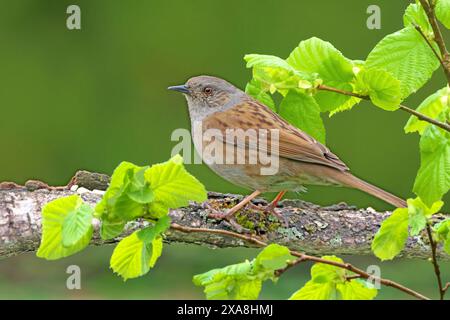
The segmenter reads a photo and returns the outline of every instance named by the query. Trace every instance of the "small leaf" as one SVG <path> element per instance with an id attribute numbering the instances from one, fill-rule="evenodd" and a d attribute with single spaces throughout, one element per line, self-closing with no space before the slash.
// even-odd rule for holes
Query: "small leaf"
<path id="1" fill-rule="evenodd" d="M 129 162 L 124 161 L 119 164 L 114 171 L 109 185 L 107 189 L 100 202 L 96 205 L 95 210 L 99 218 L 106 219 L 114 220 L 114 217 L 110 217 L 110 212 L 116 201 L 125 191 L 126 186 L 125 185 L 127 181 L 129 181 L 131 175 L 142 168 L 133 164 Z"/>
<path id="2" fill-rule="evenodd" d="M 143 204 L 150 203 L 154 199 L 154 195 L 150 187 L 146 181 L 145 182 L 144 174 L 147 168 L 148 167 L 144 167 L 134 173 L 130 179 L 130 183 L 126 190 L 126 195 L 134 201 Z"/>
<path id="3" fill-rule="evenodd" d="M 375 298 L 378 292 L 378 290 L 374 288 L 368 288 L 364 282 L 353 279 L 352 280 L 337 284 L 336 288 L 340 295 L 342 300 L 371 300 Z"/>
<path id="4" fill-rule="evenodd" d="M 321 283 L 345 280 L 344 275 L 345 277 L 345 269 L 340 268 L 335 266 L 322 263 L 315 263 L 311 269 L 311 274 L 312 280 L 318 283 Z M 343 260 L 333 255 L 334 256 L 323 256 L 322 258 L 326 260 L 334 261 L 336 262 L 343 263 Z"/>
<path id="5" fill-rule="evenodd" d="M 290 251 L 287 247 L 276 244 L 270 244 L 261 251 L 255 259 L 255 269 L 261 268 L 271 270 L 277 270 L 286 267 L 288 262 L 295 259 L 290 253 Z"/>
<path id="6" fill-rule="evenodd" d="M 93 210 L 88 204 L 81 203 L 77 209 L 70 212 L 64 219 L 62 227 L 62 243 L 64 247 L 70 247 L 76 245 L 80 241 L 87 236 L 91 238 L 93 230 L 92 222 L 93 216 Z"/>
<path id="7" fill-rule="evenodd" d="M 374 68 L 383 69 L 391 74 L 400 81 L 401 89 L 401 98 L 404 99 L 424 85 L 430 78 L 432 74 L 439 66 L 439 62 L 428 45 L 419 33 L 414 27 L 410 26 L 389 35 L 382 39 L 369 54 L 366 61 L 366 68 Z"/>
<path id="8" fill-rule="evenodd" d="M 434 226 L 434 229 L 437 235 L 438 241 L 443 242 L 443 247 L 445 252 L 450 255 L 450 218 L 447 218 Z"/>
<path id="9" fill-rule="evenodd" d="M 121 240 L 114 250 L 111 258 L 110 265 L 114 272 L 118 273 L 124 280 L 141 276 L 145 274 L 154 266 L 162 251 L 162 239 L 160 234 L 166 230 L 170 224 L 170 218 L 166 217 L 159 221 L 154 225 L 135 232 Z"/>
<path id="10" fill-rule="evenodd" d="M 420 142 L 421 165 L 414 183 L 413 191 L 429 206 L 438 201 L 447 193 L 450 187 L 450 143 L 449 134 L 443 130 L 434 126 L 428 126 L 423 133 Z"/>
<path id="11" fill-rule="evenodd" d="M 325 143 L 325 129 L 320 113 L 319 107 L 313 97 L 310 96 L 297 90 L 291 90 L 282 101 L 279 108 L 279 114 L 290 123 L 304 131 L 322 143 Z"/>
<path id="12" fill-rule="evenodd" d="M 261 83 L 255 79 L 253 79 L 248 83 L 247 84 L 245 90 L 246 93 L 254 98 L 271 109 L 276 112 L 276 107 L 274 102 L 272 98 L 268 93 L 264 91 Z"/>
<path id="13" fill-rule="evenodd" d="M 350 83 L 354 77 L 353 68 L 355 65 L 330 43 L 314 37 L 301 42 L 296 49 L 294 49 L 285 61 L 298 71 L 312 75 L 316 74 L 322 80 L 323 84 L 340 89 L 349 91 L 353 90 Z M 327 91 L 318 91 L 315 97 L 318 104 L 322 112 L 331 111 L 340 107 L 346 103 L 351 97 Z"/>
<path id="14" fill-rule="evenodd" d="M 294 68 L 299 71 L 312 74 L 317 73 L 322 80 L 329 81 L 348 82 L 352 80 L 354 75 L 352 70 L 353 66 L 352 62 L 343 56 L 341 52 L 330 43 L 314 37 L 304 41 L 301 41 L 297 48 L 294 49 L 286 60 L 287 63 Z"/>
<path id="15" fill-rule="evenodd" d="M 48 260 L 54 260 L 69 256 L 84 249 L 90 242 L 92 234 L 92 227 L 87 229 L 80 238 L 80 233 L 76 232 L 76 236 L 72 237 L 72 233 L 65 237 L 69 236 L 67 243 L 73 243 L 69 246 L 63 246 L 63 225 L 66 218 L 69 215 L 73 212 L 77 212 L 83 206 L 82 211 L 88 211 L 84 208 L 82 199 L 77 195 L 70 196 L 59 198 L 48 203 L 42 208 L 42 234 L 41 243 L 36 255 L 41 258 L 44 258 Z M 79 239 L 74 244 L 73 239 Z"/>
<path id="16" fill-rule="evenodd" d="M 207 194 L 203 185 L 193 176 L 187 172 L 183 165 L 181 156 L 177 155 L 164 163 L 154 165 L 145 171 L 144 177 L 149 184 L 154 194 L 154 201 L 150 203 L 149 208 L 150 214 L 157 218 L 167 215 L 169 208 L 176 208 L 189 205 L 189 201 L 196 201 L 200 202 L 207 199 Z"/>
<path id="17" fill-rule="evenodd" d="M 102 220 L 101 225 L 100 231 L 100 235 L 103 240 L 107 240 L 112 239 L 118 236 L 122 233 L 124 228 L 126 224 L 126 222 L 122 221 L 114 221 Z"/>
<path id="18" fill-rule="evenodd" d="M 347 300 L 369 300 L 374 298 L 377 294 L 377 290 L 369 288 L 362 282 L 356 279 L 348 280 L 347 277 L 354 274 L 342 268 L 324 263 L 316 262 L 311 269 L 311 280 L 307 282 L 304 286 L 290 297 L 291 300 L 336 300 L 340 299 Z M 328 260 L 343 263 L 343 260 L 335 256 L 324 256 L 321 258 Z"/>
<path id="19" fill-rule="evenodd" d="M 447 29 L 450 29 L 450 0 L 437 0 L 437 2 L 435 8 L 435 12 L 438 19 Z"/>
<path id="20" fill-rule="evenodd" d="M 450 90 L 448 87 L 444 87 L 428 97 L 420 104 L 416 111 L 425 115 L 433 119 L 437 119 L 441 118 L 446 119 L 446 115 L 449 111 L 450 95 Z M 409 133 L 417 131 L 422 135 L 424 131 L 430 124 L 429 122 L 419 120 L 416 116 L 411 116 L 408 121 L 404 129 L 405 133 Z"/>
<path id="21" fill-rule="evenodd" d="M 356 77 L 356 88 L 358 92 L 364 95 L 369 95 L 373 104 L 385 110 L 392 111 L 398 109 L 401 101 L 400 82 L 387 72 L 380 69 L 364 69 L 358 73 Z"/>
<path id="22" fill-rule="evenodd" d="M 403 17 L 404 25 L 406 27 L 411 26 L 415 27 L 416 25 L 419 26 L 426 36 L 432 34 L 432 29 L 426 14 L 422 7 L 420 3 L 413 3 L 408 6 Z"/>
<path id="23" fill-rule="evenodd" d="M 435 202 L 430 208 L 418 197 L 415 199 L 407 199 L 409 216 L 410 234 L 413 236 L 418 235 L 425 227 L 427 222 L 427 218 L 436 213 L 441 209 L 444 203 L 440 201 Z"/>
<path id="24" fill-rule="evenodd" d="M 336 286 L 333 282 L 318 283 L 310 280 L 300 289 L 293 294 L 288 300 L 337 300 L 337 293 Z"/>
<path id="25" fill-rule="evenodd" d="M 360 102 L 361 100 L 360 98 L 352 97 L 348 100 L 344 103 L 344 104 L 337 108 L 331 111 L 330 112 L 329 116 L 331 117 L 340 112 L 351 110 L 353 107 L 354 106 Z"/>
<path id="26" fill-rule="evenodd" d="M 406 242 L 408 235 L 408 208 L 397 208 L 389 217 L 382 222 L 381 226 L 372 242 L 372 250 L 376 256 L 382 260 L 391 260 L 402 251 Z"/>
<path id="27" fill-rule="evenodd" d="M 252 263 L 246 260 L 245 262 L 228 266 L 218 269 L 214 269 L 202 274 L 196 275 L 193 278 L 193 283 L 198 286 L 205 286 L 204 291 L 208 300 L 225 299 L 231 299 L 235 300 L 246 299 L 257 299 L 258 296 L 261 289 L 261 280 L 251 277 Z"/>

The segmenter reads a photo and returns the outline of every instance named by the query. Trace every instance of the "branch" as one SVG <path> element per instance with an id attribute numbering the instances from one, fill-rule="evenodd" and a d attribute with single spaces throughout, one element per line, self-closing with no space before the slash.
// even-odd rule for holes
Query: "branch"
<path id="1" fill-rule="evenodd" d="M 307 252 L 313 255 L 337 254 L 371 255 L 371 240 L 382 222 L 391 212 L 377 212 L 371 208 L 357 209 L 341 203 L 327 207 L 322 207 L 307 202 L 295 200 L 284 200 L 278 210 L 289 222 L 289 227 L 285 228 L 274 222 L 260 222 L 260 213 L 246 208 L 243 212 L 250 223 L 257 225 L 258 239 L 264 242 L 284 245 L 295 251 Z M 2 188 L 13 188 L 0 190 L 0 258 L 36 250 L 40 244 L 41 226 L 41 208 L 48 202 L 57 198 L 78 193 L 89 205 L 95 205 L 102 196 L 98 190 L 90 191 L 85 188 L 80 188 L 76 191 L 59 188 L 46 187 L 33 191 L 19 186 L 4 183 Z M 171 210 L 170 214 L 173 223 L 181 228 L 199 228 L 217 230 L 216 234 L 200 233 L 187 234 L 182 230 L 172 229 L 167 232 L 165 241 L 188 243 L 216 247 L 259 247 L 256 243 L 249 240 L 250 235 L 242 235 L 239 239 L 229 236 L 230 229 L 226 222 L 206 218 L 209 209 L 202 204 L 191 203 L 190 207 Z M 427 259 L 429 250 L 425 235 L 408 238 L 405 249 L 402 253 L 402 257 Z M 219 210 L 224 210 L 242 199 L 242 196 L 216 193 L 209 193 L 209 205 Z M 124 236 L 144 226 L 146 221 L 128 223 Z M 109 241 L 101 241 L 98 232 L 98 223 L 94 223 L 96 230 L 92 245 L 118 242 L 120 238 Z M 436 254 L 444 259 L 450 260 L 440 246 Z M 256 199 L 254 204 L 266 203 L 261 199 Z"/>
<path id="2" fill-rule="evenodd" d="M 437 244 L 434 240 L 433 238 L 431 226 L 427 223 L 426 229 L 428 238 L 429 239 L 432 255 L 431 259 L 436 277 L 438 285 L 440 300 L 444 300 L 444 297 L 447 289 L 448 289 L 447 285 L 444 287 L 441 277 L 441 274 L 439 265 L 438 260 L 436 254 L 436 250 Z"/>
<path id="3" fill-rule="evenodd" d="M 439 48 L 441 55 L 443 69 L 447 78 L 448 83 L 450 86 L 450 55 L 447 49 L 438 23 L 436 17 L 434 10 L 434 3 L 430 3 L 426 0 L 419 0 L 427 16 L 434 33 L 434 38 Z"/>
<path id="4" fill-rule="evenodd" d="M 450 132 L 450 125 L 431 118 L 415 110 L 400 104 L 398 108 L 415 116 L 421 120 L 428 122 L 437 126 L 449 132 Z M 365 100 L 371 101 L 370 97 L 368 96 L 355 93 L 324 85 L 319 85 L 316 89 L 321 90 L 328 91 L 354 97 Z"/>

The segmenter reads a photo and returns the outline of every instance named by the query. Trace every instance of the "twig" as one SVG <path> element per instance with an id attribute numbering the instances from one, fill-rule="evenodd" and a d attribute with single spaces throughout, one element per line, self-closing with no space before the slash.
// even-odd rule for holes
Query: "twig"
<path id="1" fill-rule="evenodd" d="M 348 281 L 355 279 L 359 279 L 362 277 L 359 275 L 352 275 L 351 276 L 347 276 L 346 275 L 345 280 Z"/>
<path id="2" fill-rule="evenodd" d="M 417 30 L 426 42 L 431 49 L 434 54 L 437 58 L 443 68 L 445 69 L 445 66 L 443 61 L 441 57 L 432 44 L 428 38 L 424 33 L 420 26 L 416 24 L 414 24 L 415 29 Z"/>
<path id="3" fill-rule="evenodd" d="M 447 282 L 443 289 L 444 293 L 445 292 L 450 288 L 450 282 Z"/>
<path id="4" fill-rule="evenodd" d="M 438 262 L 437 256 L 436 255 L 436 251 L 437 243 L 434 241 L 431 228 L 429 224 L 427 224 L 426 231 L 427 229 L 427 233 L 430 243 L 430 245 L 432 253 L 432 262 L 434 267 L 434 271 L 437 279 L 438 285 L 439 290 L 440 300 L 443 300 L 446 292 L 447 288 L 444 288 L 441 277 L 440 268 Z"/>
<path id="5" fill-rule="evenodd" d="M 306 260 L 303 258 L 299 258 L 293 261 L 288 263 L 288 265 L 284 268 L 277 270 L 276 270 L 275 274 L 278 278 L 279 277 L 283 274 L 288 270 L 294 266 L 298 265 L 298 264 L 303 262 Z"/>
<path id="6" fill-rule="evenodd" d="M 313 256 L 308 255 L 295 251 L 291 251 L 291 255 L 298 257 L 296 261 L 295 265 L 303 261 L 310 261 L 334 266 L 348 270 L 360 276 L 360 278 L 366 279 L 370 278 L 381 283 L 383 285 L 395 288 L 405 293 L 422 300 L 430 300 L 429 298 L 413 290 L 391 280 L 376 277 L 348 263 L 342 263 Z M 267 246 L 268 244 L 257 238 L 229 231 L 215 229 L 197 228 L 181 226 L 177 224 L 171 224 L 171 228 L 183 232 L 191 233 L 194 232 L 202 232 L 225 235 L 251 242 L 261 247 Z"/>
<path id="7" fill-rule="evenodd" d="M 421 120 L 428 122 L 437 126 L 445 130 L 450 132 L 450 125 L 431 118 L 415 110 L 410 108 L 403 105 L 399 105 L 399 109 L 400 109 L 411 114 L 415 116 Z M 361 99 L 370 101 L 371 100 L 369 96 L 359 94 L 348 91 L 342 90 L 337 88 L 331 87 L 324 85 L 319 85 L 316 89 L 321 90 L 333 92 L 349 96 L 355 97 Z"/>
<path id="8" fill-rule="evenodd" d="M 438 46 L 441 53 L 443 63 L 442 64 L 447 80 L 450 86 L 450 55 L 447 49 L 438 23 L 435 15 L 434 8 L 434 3 L 430 3 L 426 0 L 419 0 L 427 16 L 434 33 L 434 38 Z"/>

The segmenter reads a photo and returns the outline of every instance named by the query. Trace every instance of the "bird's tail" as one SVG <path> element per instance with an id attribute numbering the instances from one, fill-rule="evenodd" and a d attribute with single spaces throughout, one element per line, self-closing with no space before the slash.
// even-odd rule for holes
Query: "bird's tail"
<path id="1" fill-rule="evenodd" d="M 342 177 L 342 181 L 345 185 L 353 188 L 358 189 L 378 198 L 396 207 L 407 207 L 406 201 L 390 193 L 367 182 L 358 178 L 351 174 L 346 172 Z"/>

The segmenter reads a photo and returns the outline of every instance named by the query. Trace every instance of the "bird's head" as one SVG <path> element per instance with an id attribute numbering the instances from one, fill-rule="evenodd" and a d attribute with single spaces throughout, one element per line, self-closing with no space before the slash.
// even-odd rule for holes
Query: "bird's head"
<path id="1" fill-rule="evenodd" d="M 191 120 L 202 120 L 206 117 L 216 112 L 223 111 L 232 106 L 235 102 L 237 103 L 244 93 L 240 90 L 225 80 L 216 77 L 208 76 L 197 76 L 189 79 L 184 85 L 172 86 L 167 89 L 180 92 L 184 94 L 188 103 Z"/>

